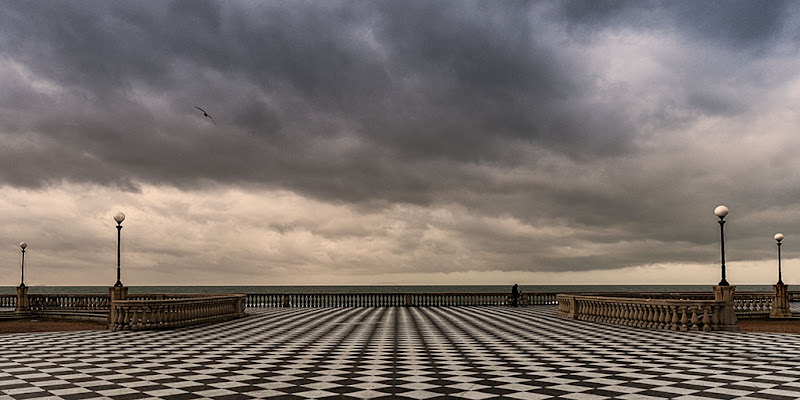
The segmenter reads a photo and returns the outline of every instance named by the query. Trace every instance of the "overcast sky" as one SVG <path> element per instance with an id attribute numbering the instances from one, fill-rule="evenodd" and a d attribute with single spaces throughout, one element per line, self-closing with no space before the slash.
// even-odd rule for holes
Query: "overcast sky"
<path id="1" fill-rule="evenodd" d="M 0 4 L 0 285 L 19 284 L 20 241 L 27 241 L 26 285 L 110 285 L 115 282 L 116 232 L 113 214 L 124 211 L 122 280 L 126 285 L 347 284 L 510 284 L 675 283 L 714 284 L 719 281 L 719 226 L 712 210 L 721 203 L 731 208 L 726 228 L 729 281 L 733 284 L 776 282 L 775 232 L 784 232 L 784 282 L 800 281 L 800 2 L 748 1 L 306 1 L 257 2 L 203 2 L 10 1 Z"/>

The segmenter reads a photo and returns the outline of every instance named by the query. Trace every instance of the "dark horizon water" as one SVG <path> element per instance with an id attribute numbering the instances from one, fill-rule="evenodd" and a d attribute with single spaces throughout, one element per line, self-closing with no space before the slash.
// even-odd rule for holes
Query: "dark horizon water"
<path id="1" fill-rule="evenodd" d="M 473 292 L 485 293 L 496 292 L 510 292 L 511 285 L 373 285 L 369 286 L 359 285 L 330 285 L 326 286 L 312 285 L 287 285 L 285 286 L 131 286 L 128 293 L 243 293 L 277 293 L 286 294 L 309 293 L 438 293 Z M 712 285 L 520 285 L 520 290 L 524 293 L 542 293 L 619 292 L 712 292 Z M 97 294 L 108 293 L 108 286 L 30 286 L 28 294 Z M 772 285 L 736 285 L 739 292 L 772 292 Z M 16 294 L 16 286 L 0 286 L 0 294 Z"/>

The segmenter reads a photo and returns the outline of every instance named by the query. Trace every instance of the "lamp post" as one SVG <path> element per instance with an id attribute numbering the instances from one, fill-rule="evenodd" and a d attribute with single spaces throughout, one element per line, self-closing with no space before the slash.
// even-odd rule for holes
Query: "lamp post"
<path id="1" fill-rule="evenodd" d="M 777 284 L 779 285 L 783 285 L 781 273 L 781 242 L 784 238 L 784 235 L 781 233 L 777 233 L 773 236 L 777 243 L 778 265 L 778 280 Z"/>
<path id="2" fill-rule="evenodd" d="M 113 287 L 122 287 L 123 285 L 120 279 L 120 253 L 121 231 L 122 227 L 121 224 L 125 218 L 125 213 L 119 212 L 114 215 L 114 219 L 117 223 L 118 238 L 117 255 L 117 280 Z"/>
<path id="3" fill-rule="evenodd" d="M 20 287 L 25 287 L 24 280 L 24 260 L 25 252 L 27 247 L 27 243 L 22 241 L 19 245 L 21 249 L 22 256 L 21 269 L 21 280 Z"/>
<path id="4" fill-rule="evenodd" d="M 715 215 L 719 217 L 720 232 L 721 238 L 720 244 L 721 246 L 721 280 L 717 286 L 730 286 L 726 279 L 725 261 L 724 238 L 724 223 L 725 225 L 724 217 L 728 215 L 729 210 L 725 205 L 721 205 L 716 207 L 714 211 Z"/>

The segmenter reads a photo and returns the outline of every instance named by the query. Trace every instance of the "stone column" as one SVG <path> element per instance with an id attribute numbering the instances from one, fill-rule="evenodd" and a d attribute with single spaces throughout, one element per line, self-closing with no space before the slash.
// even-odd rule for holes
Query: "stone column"
<path id="1" fill-rule="evenodd" d="M 775 296 L 772 305 L 772 310 L 770 314 L 770 318 L 789 318 L 793 316 L 789 308 L 788 286 L 782 283 L 777 284 L 773 285 Z"/>
<path id="2" fill-rule="evenodd" d="M 16 305 L 15 312 L 19 314 L 25 314 L 30 313 L 30 309 L 29 302 L 27 294 L 28 290 L 28 287 L 24 285 L 17 286 L 17 300 Z"/>
<path id="3" fill-rule="evenodd" d="M 237 305 L 237 316 L 242 317 L 246 315 L 246 302 L 247 296 L 245 295 L 238 300 Z"/>
<path id="4" fill-rule="evenodd" d="M 120 286 L 110 286 L 109 289 L 109 321 L 109 329 L 113 329 L 113 324 L 116 319 L 116 311 L 113 303 L 117 300 L 127 300 L 128 287 Z"/>
<path id="5" fill-rule="evenodd" d="M 720 330 L 727 331 L 739 331 L 738 322 L 734 309 L 733 298 L 735 290 L 735 286 L 714 286 L 713 289 L 715 301 L 724 303 L 723 304 L 720 317 Z"/>

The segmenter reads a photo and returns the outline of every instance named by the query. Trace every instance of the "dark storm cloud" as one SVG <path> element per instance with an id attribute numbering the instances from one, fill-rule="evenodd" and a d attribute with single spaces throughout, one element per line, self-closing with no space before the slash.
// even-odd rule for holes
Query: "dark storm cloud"
<path id="1" fill-rule="evenodd" d="M 788 10 L 797 8 L 796 3 L 791 1 L 771 1 L 727 0 L 697 1 L 686 0 L 666 2 L 660 1 L 615 0 L 600 1 L 584 0 L 567 0 L 558 2 L 562 14 L 575 28 L 595 30 L 626 26 L 647 30 L 669 27 L 686 31 L 691 37 L 717 41 L 720 45 L 742 47 L 757 47 L 776 38 L 784 26 Z M 580 30 L 581 34 L 585 34 L 586 30 Z"/>
<path id="2" fill-rule="evenodd" d="M 36 132 L 78 148 L 88 147 L 105 169 L 128 168 L 126 158 L 140 161 L 135 179 L 150 180 L 236 179 L 271 182 L 293 171 L 279 171 L 287 165 L 319 172 L 292 160 L 321 163 L 323 168 L 337 175 L 352 175 L 351 164 L 364 171 L 380 171 L 368 182 L 383 181 L 384 170 L 371 155 L 377 151 L 399 163 L 444 157 L 458 162 L 482 160 L 512 162 L 519 156 L 499 145 L 502 138 L 518 139 L 577 153 L 610 154 L 625 149 L 632 128 L 612 118 L 574 114 L 564 103 L 581 94 L 581 74 L 565 75 L 556 48 L 537 36 L 526 3 L 511 3 L 511 7 L 481 4 L 377 3 L 319 3 L 275 2 L 244 9 L 232 4 L 198 2 L 151 3 L 147 6 L 80 2 L 56 7 L 47 3 L 15 3 L 4 8 L 2 42 L 6 59 L 28 68 L 32 74 L 63 87 L 62 95 L 4 99 L 17 109 L 4 115 L 5 126 Z M 251 141 L 235 135 L 244 131 L 262 142 L 241 155 L 239 144 L 217 148 L 218 152 L 237 150 L 225 156 L 261 159 L 249 170 L 221 165 L 208 175 L 204 144 L 165 143 L 156 136 L 158 131 L 186 138 L 202 127 L 186 123 L 196 102 L 208 109 L 222 122 L 217 132 L 229 143 Z M 308 142 L 348 134 L 366 142 L 365 154 L 346 154 L 359 160 L 354 163 L 325 159 L 339 155 L 315 154 L 311 161 L 304 153 Z M 198 162 L 186 168 L 168 168 L 156 158 L 165 149 L 187 154 L 182 163 Z M 163 100 L 171 114 L 153 116 L 136 95 L 139 91 Z M 79 170 L 52 171 L 68 179 L 95 180 Z M 40 113 L 30 125 L 20 126 L 13 120 L 26 113 Z M 78 154 L 62 154 L 65 165 L 80 164 Z M 127 158 L 108 148 L 124 141 Z M 279 170 L 266 176 L 256 170 Z M 590 127 L 600 125 L 601 132 L 590 132 Z M 401 163 L 395 174 L 405 174 Z M 209 136 L 192 139 L 216 141 Z"/>
<path id="3" fill-rule="evenodd" d="M 630 243 L 641 237 L 676 244 L 677 251 L 645 251 L 632 244 L 605 255 L 563 257 L 549 254 L 559 240 L 538 242 L 532 254 L 524 250 L 526 237 L 492 240 L 497 234 L 481 227 L 455 226 L 465 241 L 527 257 L 540 269 L 595 269 L 598 266 L 634 265 L 663 259 L 686 261 L 702 258 L 694 246 L 712 243 L 715 237 L 701 221 L 706 210 L 723 201 L 726 194 L 753 208 L 762 201 L 749 188 L 757 186 L 763 194 L 774 190 L 769 184 L 757 185 L 763 170 L 743 171 L 736 187 L 726 187 L 714 163 L 694 149 L 689 131 L 699 120 L 752 117 L 766 94 L 789 79 L 790 72 L 777 73 L 768 62 L 786 40 L 786 21 L 795 18 L 795 2 L 640 2 L 640 1 L 426 2 L 426 1 L 329 2 L 12 2 L 0 6 L 0 182 L 19 187 L 40 187 L 61 182 L 89 182 L 135 192 L 140 184 L 203 188 L 208 183 L 287 189 L 327 201 L 352 203 L 369 210 L 406 202 L 420 205 L 462 205 L 477 215 L 510 216 L 530 224 L 561 224 L 580 228 L 580 239 L 594 245 Z M 605 54 L 626 41 L 669 37 L 658 43 L 647 54 Z M 194 107 L 204 107 L 218 122 L 215 126 Z M 700 194 L 714 189 L 723 200 Z M 626 72 L 609 77 L 616 67 Z"/>

